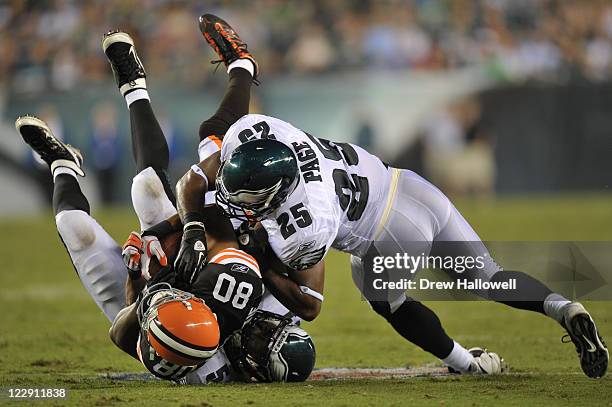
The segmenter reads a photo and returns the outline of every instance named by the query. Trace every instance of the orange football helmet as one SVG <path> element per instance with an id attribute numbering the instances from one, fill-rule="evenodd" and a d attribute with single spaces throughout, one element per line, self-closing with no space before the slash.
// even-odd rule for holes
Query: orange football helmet
<path id="1" fill-rule="evenodd" d="M 196 297 L 192 294 L 171 287 L 164 282 L 150 287 L 141 302 L 138 311 L 138 315 L 141 326 L 141 335 L 146 335 L 148 341 L 158 355 L 163 359 L 174 364 L 184 366 L 193 366 L 202 364 L 216 353 L 220 339 L 220 329 L 215 315 L 202 299 Z"/>

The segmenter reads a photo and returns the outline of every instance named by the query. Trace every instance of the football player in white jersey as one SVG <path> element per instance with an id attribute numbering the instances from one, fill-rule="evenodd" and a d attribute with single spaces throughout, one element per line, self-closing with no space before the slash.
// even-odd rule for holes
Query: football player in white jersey
<path id="1" fill-rule="evenodd" d="M 372 271 L 373 257 L 393 257 L 406 253 L 413 256 L 467 256 L 484 259 L 481 265 L 459 275 L 453 267 L 445 270 L 454 277 L 461 275 L 475 281 L 500 282 L 516 280 L 517 289 L 509 294 L 494 290 L 474 290 L 482 297 L 547 315 L 566 329 L 576 347 L 583 371 L 591 378 L 605 375 L 608 362 L 608 352 L 591 317 L 581 304 L 570 301 L 524 273 L 504 270 L 497 265 L 478 236 L 446 196 L 433 185 L 412 171 L 390 167 L 358 146 L 317 138 L 279 119 L 250 113 L 236 121 L 224 133 L 221 149 L 194 166 L 177 184 L 177 205 L 183 223 L 203 221 L 202 200 L 206 193 L 216 188 L 216 201 L 229 217 L 244 221 L 267 237 L 271 250 L 287 268 L 286 275 L 269 272 L 263 275 L 267 286 L 288 308 L 309 321 L 318 315 L 323 299 L 324 256 L 330 248 L 350 253 L 353 279 L 376 313 L 384 317 L 400 335 L 441 359 L 454 370 L 462 372 L 498 373 L 503 365 L 497 355 L 479 349 L 468 351 L 445 333 L 437 316 L 426 306 L 406 296 L 404 289 L 394 289 L 392 283 L 380 288 L 372 283 L 381 278 L 389 284 L 412 276 L 405 270 L 391 269 L 382 277 Z M 175 263 L 178 272 L 188 274 L 198 267 L 196 247 L 205 234 L 203 227 L 198 234 L 183 240 L 181 251 Z M 245 44 L 239 41 L 233 49 L 246 52 Z M 235 61 L 251 62 L 248 58 L 232 55 Z"/>

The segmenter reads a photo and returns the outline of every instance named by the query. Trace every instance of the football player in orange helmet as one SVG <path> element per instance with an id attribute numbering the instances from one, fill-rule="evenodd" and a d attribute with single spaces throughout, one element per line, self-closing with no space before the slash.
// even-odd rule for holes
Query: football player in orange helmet
<path id="1" fill-rule="evenodd" d="M 257 308 L 263 293 L 263 286 L 257 261 L 245 252 L 239 249 L 233 229 L 225 218 L 218 217 L 212 222 L 207 222 L 207 243 L 210 259 L 199 271 L 192 282 L 182 281 L 173 271 L 171 263 L 177 252 L 177 243 L 180 239 L 180 234 L 172 233 L 162 238 L 156 250 L 164 261 L 155 256 L 151 259 L 145 260 L 150 254 L 145 243 L 139 243 L 135 232 L 131 235 L 125 247 L 124 252 L 131 247 L 140 247 L 126 256 L 126 263 L 130 263 L 132 257 L 140 255 L 140 270 L 131 269 L 127 284 L 128 304 L 114 319 L 110 334 L 114 343 L 126 352 L 142 361 L 146 368 L 158 377 L 176 381 L 201 366 L 206 361 L 203 357 L 216 355 L 216 360 L 205 369 L 218 368 L 213 371 L 207 371 L 205 377 L 214 373 L 222 381 L 230 377 L 227 367 L 221 374 L 216 372 L 223 368 L 227 359 L 220 348 L 217 356 L 214 352 L 231 334 L 240 329 Z M 151 276 L 141 294 L 138 286 L 146 280 L 141 275 Z M 170 221 L 163 221 L 164 226 L 168 231 L 172 227 Z M 192 320 L 196 310 L 200 310 L 196 315 L 203 320 Z M 216 211 L 216 207 L 210 207 L 208 211 Z M 148 269 L 143 268 L 148 262 Z"/>
<path id="2" fill-rule="evenodd" d="M 196 297 L 192 294 L 173 288 L 168 284 L 160 283 L 148 288 L 146 294 L 139 303 L 138 316 L 141 328 L 141 335 L 146 333 L 146 339 L 156 350 L 160 357 L 177 365 L 188 366 L 200 365 L 213 356 L 219 346 L 220 332 L 216 316 L 202 299 Z M 141 360 L 140 348 L 137 344 L 137 351 Z"/>

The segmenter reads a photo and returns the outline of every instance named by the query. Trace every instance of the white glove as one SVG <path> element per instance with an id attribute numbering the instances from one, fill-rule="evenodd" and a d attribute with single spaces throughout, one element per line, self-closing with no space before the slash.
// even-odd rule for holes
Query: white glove
<path id="1" fill-rule="evenodd" d="M 160 242 L 156 236 L 147 235 L 142 237 L 142 255 L 140 261 L 142 273 L 143 278 L 148 281 L 151 277 L 149 270 L 150 262 L 154 256 L 162 267 L 166 267 L 168 264 L 168 259 L 164 251 Z"/>
<path id="2" fill-rule="evenodd" d="M 136 232 L 131 232 L 126 242 L 123 247 L 122 256 L 125 263 L 132 278 L 137 278 L 141 276 L 148 281 L 151 277 L 149 268 L 152 257 L 156 258 L 161 266 L 164 267 L 168 265 L 168 259 L 157 237 L 151 235 L 143 236 Z"/>

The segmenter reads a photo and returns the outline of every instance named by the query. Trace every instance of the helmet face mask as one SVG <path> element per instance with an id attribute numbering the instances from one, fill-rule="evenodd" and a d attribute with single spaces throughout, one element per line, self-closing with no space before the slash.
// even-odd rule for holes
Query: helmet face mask
<path id="1" fill-rule="evenodd" d="M 288 196 L 297 187 L 297 181 L 291 186 L 289 192 L 283 196 L 275 196 L 277 192 L 272 188 L 264 201 L 248 203 L 255 194 L 251 191 L 245 190 L 241 190 L 231 194 L 224 185 L 222 177 L 218 177 L 216 183 L 216 203 L 228 217 L 246 221 L 260 221 L 273 212 L 285 202 Z M 280 186 L 280 181 L 272 187 L 278 190 Z"/>
<path id="2" fill-rule="evenodd" d="M 289 148 L 276 140 L 262 139 L 248 142 L 236 148 L 229 158 L 222 163 L 217 174 L 216 185 L 216 202 L 228 217 L 251 221 L 258 221 L 266 217 L 280 207 L 296 188 L 299 182 L 299 170 L 295 156 Z"/>

